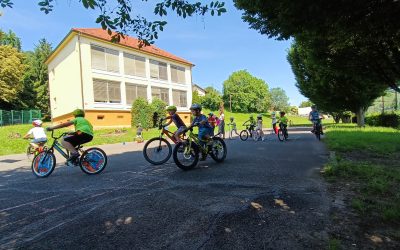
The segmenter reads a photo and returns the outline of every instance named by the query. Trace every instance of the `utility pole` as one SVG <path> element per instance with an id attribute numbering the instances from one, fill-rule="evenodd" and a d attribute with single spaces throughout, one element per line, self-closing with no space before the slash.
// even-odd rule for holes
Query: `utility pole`
<path id="1" fill-rule="evenodd" d="M 232 95 L 230 94 L 229 93 L 230 97 L 230 101 L 229 99 L 230 107 L 230 112 L 232 112 L 232 100 L 231 99 Z"/>
<path id="2" fill-rule="evenodd" d="M 384 96 L 382 96 L 382 114 L 383 114 L 385 109 L 384 104 Z"/>
<path id="3" fill-rule="evenodd" d="M 395 104 L 394 108 L 397 112 L 398 108 L 398 102 L 397 91 L 395 91 Z"/>

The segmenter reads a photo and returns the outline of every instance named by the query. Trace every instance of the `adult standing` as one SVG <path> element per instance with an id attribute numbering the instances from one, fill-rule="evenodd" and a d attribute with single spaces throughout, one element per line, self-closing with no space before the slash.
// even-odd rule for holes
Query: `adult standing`
<path id="1" fill-rule="evenodd" d="M 218 135 L 222 136 L 223 139 L 225 139 L 225 123 L 224 118 L 225 120 L 224 112 L 222 108 L 220 108 L 219 113 L 219 122 L 218 129 L 219 127 L 218 134 Z"/>

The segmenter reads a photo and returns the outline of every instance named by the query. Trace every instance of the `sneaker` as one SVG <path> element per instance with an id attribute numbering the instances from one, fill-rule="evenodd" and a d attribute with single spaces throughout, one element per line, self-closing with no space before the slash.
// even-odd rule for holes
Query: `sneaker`
<path id="1" fill-rule="evenodd" d="M 71 154 L 69 158 L 68 157 L 67 162 L 75 163 L 78 158 L 79 158 L 80 154 L 78 153 L 74 153 L 76 154 Z"/>

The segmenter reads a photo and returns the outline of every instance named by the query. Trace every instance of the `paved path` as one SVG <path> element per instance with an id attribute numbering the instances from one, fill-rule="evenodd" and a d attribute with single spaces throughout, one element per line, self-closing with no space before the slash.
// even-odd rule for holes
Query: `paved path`
<path id="1" fill-rule="evenodd" d="M 87 176 L 77 168 L 58 165 L 49 178 L 37 179 L 31 173 L 28 161 L 20 156 L 0 157 L 0 249 L 24 248 L 31 249 L 245 249 L 319 249 L 326 246 L 327 238 L 326 228 L 329 222 L 327 215 L 330 208 L 330 200 L 326 193 L 325 186 L 319 175 L 320 168 L 327 159 L 328 154 L 322 143 L 317 141 L 308 129 L 289 129 L 290 141 L 280 142 L 271 134 L 265 142 L 227 140 L 228 156 L 224 163 L 218 164 L 208 159 L 193 170 L 184 172 L 170 162 L 160 166 L 152 166 L 144 161 L 140 149 L 143 144 L 127 143 L 101 146 L 109 154 L 109 164 L 104 172 L 97 176 Z M 252 207 L 251 202 L 256 202 L 263 207 L 258 210 Z M 16 162 L 5 163 L 7 159 Z"/>

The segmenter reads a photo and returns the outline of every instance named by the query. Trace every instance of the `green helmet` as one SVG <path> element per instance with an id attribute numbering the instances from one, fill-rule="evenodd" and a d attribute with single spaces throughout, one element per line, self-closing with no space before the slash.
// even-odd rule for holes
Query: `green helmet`
<path id="1" fill-rule="evenodd" d="M 84 110 L 80 109 L 76 109 L 71 113 L 75 116 L 73 117 L 85 117 L 85 113 Z"/>
<path id="2" fill-rule="evenodd" d="M 165 109 L 168 111 L 175 111 L 176 112 L 177 111 L 177 107 L 175 106 L 169 106 Z"/>

